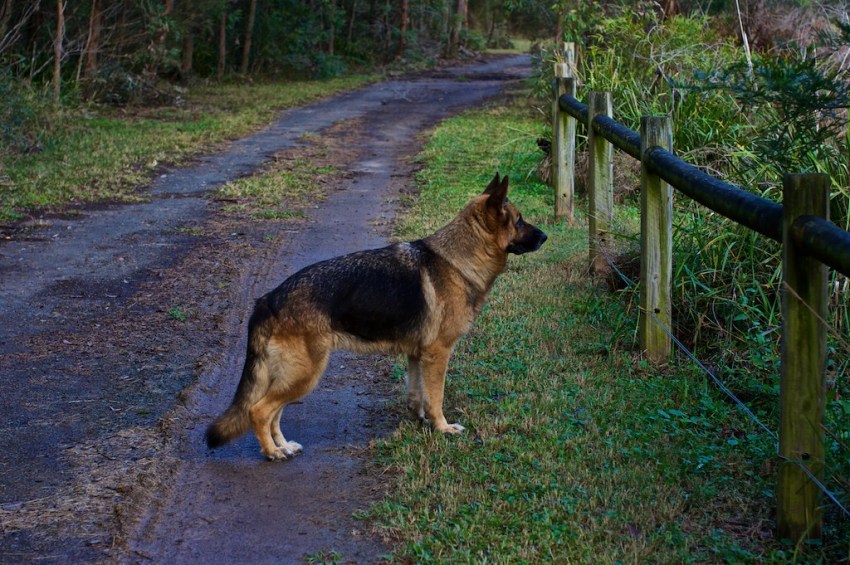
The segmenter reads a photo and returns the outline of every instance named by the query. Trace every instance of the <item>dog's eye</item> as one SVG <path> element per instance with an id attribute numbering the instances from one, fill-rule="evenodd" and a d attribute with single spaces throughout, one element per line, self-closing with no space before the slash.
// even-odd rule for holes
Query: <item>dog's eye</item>
<path id="1" fill-rule="evenodd" d="M 525 223 L 521 215 L 517 218 L 515 225 L 515 227 L 519 228 L 526 224 Z"/>

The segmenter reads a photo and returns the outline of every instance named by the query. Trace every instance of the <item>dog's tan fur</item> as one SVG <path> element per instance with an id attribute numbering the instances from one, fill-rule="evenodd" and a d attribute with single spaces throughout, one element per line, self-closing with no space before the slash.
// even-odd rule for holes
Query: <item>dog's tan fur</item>
<path id="1" fill-rule="evenodd" d="M 288 279 L 280 287 L 258 300 L 249 325 L 249 340 L 245 368 L 232 405 L 209 428 L 206 439 L 211 448 L 224 444 L 253 427 L 264 455 L 270 459 L 284 459 L 302 450 L 302 445 L 285 439 L 279 427 L 284 406 L 310 393 L 325 370 L 331 350 L 342 349 L 365 353 L 382 352 L 407 355 L 409 361 L 408 402 L 411 411 L 441 432 L 459 433 L 464 427 L 448 423 L 442 410 L 447 363 L 458 339 L 470 329 L 498 275 L 505 270 L 508 252 L 519 253 L 536 250 L 547 239 L 541 230 L 523 222 L 517 208 L 507 200 L 508 179 L 496 176 L 482 195 L 475 197 L 452 222 L 430 236 L 416 242 L 400 243 L 378 250 L 355 253 L 308 267 Z"/>

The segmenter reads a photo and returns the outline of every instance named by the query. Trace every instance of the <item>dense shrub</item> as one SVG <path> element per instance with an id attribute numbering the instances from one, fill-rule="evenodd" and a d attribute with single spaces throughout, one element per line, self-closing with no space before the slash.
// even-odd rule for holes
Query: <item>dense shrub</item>
<path id="1" fill-rule="evenodd" d="M 3 102 L 0 106 L 0 156 L 37 150 L 40 141 L 39 136 L 39 126 L 44 121 L 48 106 L 43 96 L 26 84 L 12 78 L 9 73 L 0 72 L 0 98 Z"/>

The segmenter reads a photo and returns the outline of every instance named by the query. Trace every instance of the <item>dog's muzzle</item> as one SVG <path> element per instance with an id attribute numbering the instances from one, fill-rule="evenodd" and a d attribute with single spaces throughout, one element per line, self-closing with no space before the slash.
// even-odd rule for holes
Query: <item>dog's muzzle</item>
<path id="1" fill-rule="evenodd" d="M 508 253 L 520 255 L 525 253 L 537 251 L 548 238 L 547 234 L 538 228 L 534 227 L 526 234 L 524 234 L 522 238 L 512 241 L 507 248 Z"/>

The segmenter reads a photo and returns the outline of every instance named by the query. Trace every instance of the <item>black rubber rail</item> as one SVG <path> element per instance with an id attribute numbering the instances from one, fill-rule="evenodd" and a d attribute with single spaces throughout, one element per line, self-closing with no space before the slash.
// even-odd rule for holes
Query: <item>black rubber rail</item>
<path id="1" fill-rule="evenodd" d="M 719 180 L 682 161 L 670 152 L 658 147 L 650 147 L 645 153 L 646 164 L 650 171 L 662 178 L 678 190 L 714 211 L 738 223 L 772 239 L 781 242 L 782 238 L 782 229 L 783 207 L 777 203 L 745 191 L 731 184 Z"/>
<path id="2" fill-rule="evenodd" d="M 593 118 L 592 125 L 594 131 L 617 147 L 636 159 L 640 160 L 640 147 L 641 145 L 640 134 L 626 127 L 607 116 L 600 115 Z"/>
<path id="3" fill-rule="evenodd" d="M 804 215 L 797 218 L 790 226 L 789 237 L 797 246 L 808 254 L 845 275 L 850 276 L 850 232 L 842 229 L 833 223 L 821 217 Z"/>
<path id="4" fill-rule="evenodd" d="M 560 108 L 579 121 L 583 124 L 587 124 L 588 114 L 588 106 L 582 103 L 575 98 L 564 93 L 558 100 Z"/>
<path id="5" fill-rule="evenodd" d="M 645 154 L 646 164 L 650 171 L 662 178 L 677 190 L 719 214 L 778 242 L 782 241 L 783 208 L 780 204 L 748 192 L 736 186 L 712 177 L 660 147 L 650 147 Z M 814 216 L 801 216 L 794 221 L 790 228 L 789 236 L 797 247 L 832 268 L 850 277 L 850 233 L 827 220 Z M 640 149 L 640 135 L 607 116 L 596 116 L 591 124 L 595 132 L 637 160 L 641 160 Z M 558 101 L 561 109 L 585 125 L 588 119 L 588 106 L 568 95 L 562 95 Z"/>

